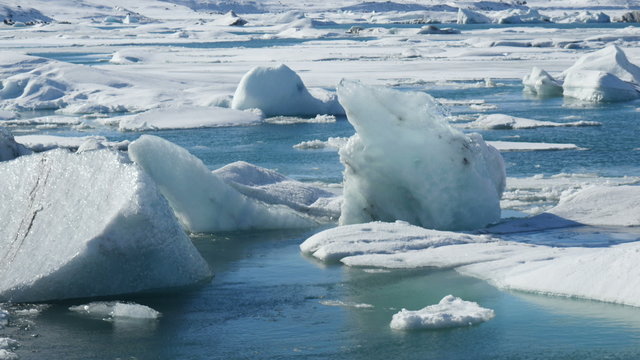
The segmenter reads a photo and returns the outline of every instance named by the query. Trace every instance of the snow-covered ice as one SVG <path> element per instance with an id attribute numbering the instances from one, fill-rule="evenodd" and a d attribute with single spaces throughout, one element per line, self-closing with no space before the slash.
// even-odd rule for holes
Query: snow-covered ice
<path id="1" fill-rule="evenodd" d="M 75 154 L 62 150 L 54 150 L 45 153 L 26 156 L 0 164 L 0 181 L 4 189 L 13 190 L 0 192 L 0 216 L 5 224 L 0 229 L 0 300 L 13 302 L 42 301 L 133 293 L 192 285 L 209 278 L 210 270 L 176 220 L 165 199 L 161 196 L 152 180 L 136 166 L 127 162 L 118 153 L 106 150 Z"/>
<path id="2" fill-rule="evenodd" d="M 563 91 L 561 83 L 556 80 L 547 72 L 537 67 L 534 67 L 530 74 L 525 75 L 523 79 L 523 84 L 526 90 L 541 97 L 546 97 L 561 96 Z"/>
<path id="3" fill-rule="evenodd" d="M 403 309 L 399 312 L 393 315 L 390 325 L 391 329 L 404 330 L 438 329 L 445 328 L 469 326 L 481 323 L 490 320 L 495 317 L 495 312 L 491 309 L 483 308 L 475 302 L 466 301 L 452 295 L 447 295 L 437 304 L 428 306 L 420 310 L 414 311 Z"/>
<path id="4" fill-rule="evenodd" d="M 316 98 L 309 92 L 299 76 L 295 72 L 285 65 L 282 64 L 276 67 L 255 67 L 245 74 L 241 80 L 235 92 L 231 106 L 234 109 L 245 109 L 258 108 L 267 116 L 284 116 L 330 114 L 337 115 L 344 114 L 344 111 L 334 96 L 326 94 L 325 99 Z"/>
<path id="5" fill-rule="evenodd" d="M 140 166 L 155 180 L 161 193 L 166 197 L 179 220 L 189 232 L 213 232 L 258 229 L 278 229 L 311 227 L 317 225 L 316 221 L 288 207 L 280 205 L 271 205 L 246 196 L 227 183 L 219 176 L 213 173 L 197 158 L 181 147 L 156 136 L 144 135 L 129 145 L 129 154 L 132 160 Z"/>
<path id="6" fill-rule="evenodd" d="M 566 150 L 585 150 L 575 144 L 551 143 L 520 142 L 512 141 L 488 141 L 487 143 L 502 152 L 515 151 L 543 151 Z"/>
<path id="7" fill-rule="evenodd" d="M 440 112 L 439 106 L 432 97 L 424 93 L 399 91 L 385 88 L 365 86 L 358 82 L 342 81 L 338 88 L 339 100 L 346 110 L 349 122 L 354 126 L 356 133 L 340 151 L 340 160 L 345 165 L 344 180 L 344 200 L 340 220 L 341 224 L 363 223 L 377 220 L 387 221 L 402 220 L 425 227 L 445 230 L 479 228 L 496 221 L 500 218 L 499 200 L 504 188 L 505 178 L 504 163 L 498 151 L 485 143 L 481 136 L 476 134 L 466 135 L 450 126 Z"/>

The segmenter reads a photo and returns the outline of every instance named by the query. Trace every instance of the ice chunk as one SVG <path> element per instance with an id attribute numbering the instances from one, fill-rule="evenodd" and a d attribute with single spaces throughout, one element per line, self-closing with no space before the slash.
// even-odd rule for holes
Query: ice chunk
<path id="1" fill-rule="evenodd" d="M 509 10 L 505 10 L 495 15 L 495 23 L 502 24 L 510 24 L 533 23 L 543 23 L 551 21 L 549 17 L 541 14 L 535 9 L 513 9 Z"/>
<path id="2" fill-rule="evenodd" d="M 293 148 L 302 150 L 313 149 L 323 149 L 328 148 L 334 150 L 338 150 L 346 145 L 349 139 L 345 137 L 329 137 L 326 141 L 316 140 L 304 141 L 293 146 Z"/>
<path id="3" fill-rule="evenodd" d="M 562 123 L 556 122 L 535 120 L 531 119 L 515 117 L 503 114 L 492 114 L 488 115 L 482 115 L 475 121 L 463 125 L 466 128 L 494 129 L 530 129 L 542 127 L 563 127 L 586 126 L 599 126 L 601 123 L 590 121 L 579 121 Z"/>
<path id="4" fill-rule="evenodd" d="M 608 73 L 626 82 L 632 82 L 636 84 L 640 84 L 640 67 L 633 64 L 628 60 L 623 50 L 619 47 L 615 45 L 611 45 L 602 49 L 585 55 L 580 58 L 569 68 L 563 73 L 565 78 L 576 72 L 585 70 Z M 575 83 L 579 83 L 578 78 Z"/>
<path id="5" fill-rule="evenodd" d="M 22 135 L 16 137 L 16 141 L 30 149 L 36 152 L 40 152 L 59 148 L 63 148 L 75 151 L 80 149 L 83 145 L 90 141 L 98 143 L 105 147 L 122 150 L 126 150 L 129 143 L 129 141 L 114 142 L 108 141 L 106 137 L 100 136 L 70 137 L 65 136 L 45 135 Z"/>
<path id="6" fill-rule="evenodd" d="M 586 150 L 574 144 L 552 143 L 519 142 L 505 141 L 488 141 L 487 143 L 501 152 L 520 151 L 546 151 L 569 150 Z"/>
<path id="7" fill-rule="evenodd" d="M 388 221 L 403 220 L 423 227 L 446 230 L 479 228 L 500 219 L 499 200 L 505 185 L 505 171 L 502 157 L 496 149 L 486 144 L 479 134 L 466 135 L 451 127 L 439 111 L 439 105 L 430 95 L 418 92 L 403 92 L 391 89 L 365 86 L 357 82 L 343 80 L 338 87 L 338 95 L 341 103 L 347 111 L 348 119 L 357 132 L 340 151 L 341 162 L 345 165 L 344 180 L 344 201 L 340 220 L 341 224 L 363 223 L 377 220 Z"/>
<path id="8" fill-rule="evenodd" d="M 613 102 L 633 100 L 640 98 L 640 94 L 638 86 L 622 80 L 613 74 L 601 71 L 587 70 L 570 70 L 564 80 L 563 88 L 564 96 L 577 99 L 583 101 L 596 103 L 603 102 Z"/>
<path id="9" fill-rule="evenodd" d="M 194 232 L 210 232 L 261 229 L 301 228 L 317 225 L 315 221 L 284 206 L 269 205 L 243 195 L 217 175 L 213 173 L 197 158 L 181 147 L 155 136 L 143 135 L 129 146 L 129 155 L 137 164 L 147 171 L 156 182 L 161 192 L 168 200 L 177 217 L 187 230 Z"/>
<path id="10" fill-rule="evenodd" d="M 495 314 L 493 310 L 482 307 L 475 302 L 466 301 L 452 295 L 446 295 L 438 304 L 428 306 L 420 310 L 414 311 L 403 309 L 399 312 L 393 315 L 390 325 L 391 329 L 402 330 L 438 329 L 473 325 L 487 321 L 493 318 Z"/>
<path id="11" fill-rule="evenodd" d="M 22 157 L 12 161 L 0 164 L 0 188 L 12 190 L 0 192 L 0 218 L 4 219 L 0 231 L 0 301 L 32 302 L 133 293 L 192 285 L 211 277 L 208 266 L 183 231 L 165 200 L 158 191 L 153 181 L 135 165 L 126 161 L 118 153 L 106 150 L 75 154 L 62 150 L 54 150 L 45 153 Z"/>
<path id="12" fill-rule="evenodd" d="M 232 10 L 231 10 L 221 17 L 215 20 L 214 22 L 216 25 L 229 26 L 242 26 L 246 24 L 247 24 L 247 20 L 244 19 L 240 17 Z"/>
<path id="13" fill-rule="evenodd" d="M 297 181 L 271 170 L 242 161 L 238 161 L 227 165 L 213 172 L 227 183 L 243 194 L 268 204 L 277 204 L 284 205 L 295 210 L 312 216 L 339 219 L 341 198 L 326 190 Z"/>
<path id="14" fill-rule="evenodd" d="M 523 83 L 525 90 L 542 97 L 562 96 L 562 85 L 549 74 L 545 71 L 537 67 L 534 67 L 531 72 L 523 78 Z"/>
<path id="15" fill-rule="evenodd" d="M 182 129 L 212 127 L 236 126 L 255 125 L 261 123 L 262 119 L 260 115 L 249 111 L 243 111 L 218 107 L 177 107 L 169 108 L 165 107 L 147 111 L 139 114 L 124 116 L 120 117 L 119 126 L 119 131 L 140 131 L 174 129 Z"/>
<path id="16" fill-rule="evenodd" d="M 434 25 L 427 25 L 422 27 L 418 30 L 417 34 L 459 34 L 460 32 L 459 30 L 451 28 L 442 28 L 442 29 Z"/>
<path id="17" fill-rule="evenodd" d="M 491 19 L 486 16 L 468 9 L 459 8 L 457 18 L 457 24 L 479 24 L 492 23 Z"/>
<path id="18" fill-rule="evenodd" d="M 323 261 L 334 262 L 350 256 L 369 254 L 385 254 L 432 248 L 447 245 L 491 241 L 490 237 L 482 235 L 475 235 L 426 229 L 399 221 L 394 223 L 375 222 L 342 226 L 323 231 L 312 236 L 299 246 L 302 252 Z"/>
<path id="19" fill-rule="evenodd" d="M 0 127 L 0 162 L 14 159 L 20 156 L 25 155 L 31 154 L 31 151 L 21 144 L 17 143 L 14 138 L 10 131 L 4 128 Z"/>
<path id="20" fill-rule="evenodd" d="M 149 320 L 158 319 L 161 315 L 161 313 L 147 306 L 134 303 L 128 303 L 118 301 L 114 302 L 92 302 L 84 305 L 72 306 L 68 310 L 78 313 L 107 320 L 128 319 L 144 319 Z"/>
<path id="21" fill-rule="evenodd" d="M 582 11 L 564 15 L 553 19 L 553 22 L 558 23 L 607 23 L 611 22 L 611 18 L 603 12 L 595 12 L 593 13 L 589 11 Z"/>
<path id="22" fill-rule="evenodd" d="M 340 115 L 345 112 L 334 97 L 322 100 L 311 95 L 298 75 L 286 65 L 280 65 L 276 67 L 255 67 L 243 76 L 235 92 L 231 105 L 233 109 L 242 109 L 259 108 L 266 116 L 291 115 L 308 115 L 327 114 Z"/>

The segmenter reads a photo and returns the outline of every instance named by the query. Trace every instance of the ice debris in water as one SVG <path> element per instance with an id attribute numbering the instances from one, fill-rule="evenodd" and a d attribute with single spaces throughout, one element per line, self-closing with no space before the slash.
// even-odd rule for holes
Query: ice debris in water
<path id="1" fill-rule="evenodd" d="M 92 302 L 87 304 L 75 306 L 71 306 L 68 310 L 81 314 L 108 320 L 131 319 L 148 319 L 146 320 L 158 319 L 161 315 L 161 313 L 147 306 L 134 303 L 128 303 L 117 301 L 115 302 Z"/>
<path id="2" fill-rule="evenodd" d="M 267 116 L 302 116 L 306 115 L 313 116 L 319 114 L 342 115 L 344 111 L 333 95 L 325 94 L 326 99 L 319 99 L 310 94 L 300 78 L 295 72 L 285 65 L 280 65 L 276 67 L 255 67 L 243 76 L 234 94 L 231 106 L 232 108 L 241 110 L 253 108 L 258 108 Z"/>
<path id="3" fill-rule="evenodd" d="M 391 222 L 399 219 L 424 227 L 444 230 L 481 228 L 500 219 L 500 198 L 505 186 L 505 172 L 504 163 L 499 151 L 485 143 L 479 134 L 465 134 L 451 127 L 441 113 L 438 103 L 430 96 L 421 92 L 405 92 L 379 87 L 370 87 L 354 81 L 343 80 L 338 87 L 339 100 L 346 110 L 349 122 L 354 126 L 356 133 L 340 151 L 340 160 L 345 165 L 344 180 L 344 200 L 339 224 L 363 223 L 378 220 Z"/>
<path id="4" fill-rule="evenodd" d="M 466 301 L 452 295 L 446 295 L 438 304 L 428 306 L 420 310 L 414 311 L 403 309 L 399 312 L 393 315 L 390 327 L 397 330 L 407 330 L 436 329 L 456 327 L 469 326 L 484 322 L 493 318 L 496 315 L 492 309 L 483 308 L 475 302 Z"/>
<path id="5" fill-rule="evenodd" d="M 202 161 L 181 147 L 159 137 L 144 135 L 129 146 L 129 156 L 155 180 L 161 193 L 165 196 L 181 223 L 191 232 L 212 232 L 257 229 L 278 229 L 311 227 L 317 225 L 316 221 L 285 206 L 268 204 L 246 196 L 227 183 L 219 176 L 211 172 Z"/>
<path id="6" fill-rule="evenodd" d="M 0 218 L 4 220 L 0 230 L 0 301 L 37 302 L 74 298 L 116 295 L 193 285 L 211 277 L 210 269 L 180 226 L 167 203 L 151 178 L 117 152 L 100 150 L 76 154 L 63 150 L 54 150 L 44 153 L 21 157 L 12 161 L 0 163 L 0 188 L 11 190 L 0 192 Z"/>
<path id="7" fill-rule="evenodd" d="M 531 72 L 523 78 L 523 83 L 525 90 L 541 97 L 547 97 L 562 96 L 562 84 L 545 71 L 537 67 L 534 67 Z"/>

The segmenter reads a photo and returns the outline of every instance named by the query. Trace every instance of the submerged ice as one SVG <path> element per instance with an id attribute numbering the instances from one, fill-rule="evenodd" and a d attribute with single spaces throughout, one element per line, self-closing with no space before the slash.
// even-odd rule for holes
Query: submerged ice
<path id="1" fill-rule="evenodd" d="M 54 150 L 45 153 L 21 157 L 13 161 L 0 163 L 0 187 L 8 190 L 0 192 L 0 218 L 4 219 L 0 231 L 0 301 L 31 302 L 133 293 L 192 285 L 211 277 L 209 268 L 180 226 L 164 198 L 160 194 L 151 178 L 116 152 L 103 150 L 75 154 L 62 150 Z"/>
<path id="2" fill-rule="evenodd" d="M 385 221 L 401 220 L 424 227 L 443 230 L 480 228 L 500 219 L 500 198 L 505 186 L 505 170 L 501 154 L 494 148 L 486 144 L 479 134 L 466 135 L 450 126 L 440 112 L 436 101 L 425 93 L 397 91 L 385 88 L 369 87 L 356 82 L 343 80 L 338 87 L 339 100 L 346 110 L 349 122 L 354 126 L 356 133 L 340 151 L 340 160 L 345 165 L 344 180 L 344 198 L 340 224 L 352 224 L 378 220 Z"/>

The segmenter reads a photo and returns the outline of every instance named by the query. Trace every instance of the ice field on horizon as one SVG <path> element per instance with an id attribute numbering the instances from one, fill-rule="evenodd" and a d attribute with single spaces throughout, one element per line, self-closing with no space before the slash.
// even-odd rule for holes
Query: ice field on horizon
<path id="1" fill-rule="evenodd" d="M 338 1 L 303 3 L 291 0 L 0 0 L 0 246 L 0 359 L 249 358 L 416 359 L 427 353 L 436 358 L 640 358 L 640 272 L 640 41 L 640 0 Z"/>

